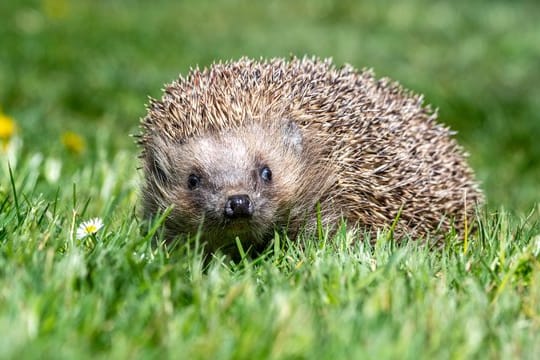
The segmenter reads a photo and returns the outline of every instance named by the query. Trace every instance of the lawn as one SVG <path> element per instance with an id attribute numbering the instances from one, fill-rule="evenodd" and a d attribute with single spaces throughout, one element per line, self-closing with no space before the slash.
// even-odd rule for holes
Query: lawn
<path id="1" fill-rule="evenodd" d="M 365 2 L 345 1 L 174 1 L 8 0 L 0 2 L 0 227 L 0 358 L 7 358 L 441 358 L 533 358 L 540 353 L 540 147 L 540 4 L 535 1 L 429 1 L 425 0 Z M 372 245 L 352 237 L 344 230 L 335 235 L 290 240 L 277 235 L 272 248 L 260 257 L 235 264 L 220 256 L 205 263 L 196 244 L 178 244 L 175 248 L 151 247 L 150 238 L 160 221 L 148 225 L 140 220 L 138 150 L 131 135 L 136 134 L 148 97 L 160 97 L 162 86 L 193 66 L 241 57 L 287 57 L 293 54 L 332 57 L 336 63 L 373 68 L 378 76 L 388 76 L 419 93 L 438 110 L 440 120 L 458 131 L 457 138 L 470 154 L 470 162 L 484 188 L 489 204 L 478 211 L 478 231 L 465 241 L 450 235 L 444 248 L 434 251 L 414 241 L 399 247 L 383 232 Z M 94 236 L 79 240 L 75 234 L 81 222 L 97 217 L 105 224 Z"/>

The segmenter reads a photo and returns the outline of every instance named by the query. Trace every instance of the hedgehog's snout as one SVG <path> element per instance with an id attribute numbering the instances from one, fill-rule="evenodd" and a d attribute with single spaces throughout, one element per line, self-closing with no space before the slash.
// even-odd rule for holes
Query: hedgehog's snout
<path id="1" fill-rule="evenodd" d="M 254 207 L 249 195 L 245 194 L 238 195 L 232 195 L 228 197 L 224 207 L 224 214 L 226 218 L 230 219 L 249 218 L 253 215 Z"/>

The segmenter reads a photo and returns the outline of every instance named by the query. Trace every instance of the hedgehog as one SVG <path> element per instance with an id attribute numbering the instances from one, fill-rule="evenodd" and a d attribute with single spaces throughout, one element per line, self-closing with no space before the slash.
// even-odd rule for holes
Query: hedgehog
<path id="1" fill-rule="evenodd" d="M 403 88 L 400 84 L 387 78 L 377 79 L 371 69 L 357 70 L 350 65 L 336 66 L 331 59 L 293 57 L 288 60 L 279 58 L 254 60 L 247 58 L 214 64 L 201 70 L 196 68 L 165 87 L 161 100 L 150 99 L 138 139 L 143 172 L 142 198 L 143 216 L 148 219 L 170 208 L 163 225 L 165 239 L 198 235 L 208 251 L 234 252 L 239 242 L 247 248 L 265 248 L 279 230 L 294 240 L 300 233 L 321 229 L 336 229 L 344 223 L 351 229 L 358 229 L 375 238 L 377 233 L 390 228 L 396 239 L 440 239 L 452 229 L 459 234 L 465 233 L 478 205 L 483 202 L 483 195 L 466 160 L 468 155 L 454 138 L 454 132 L 437 121 L 437 111 L 424 104 L 423 97 Z"/>

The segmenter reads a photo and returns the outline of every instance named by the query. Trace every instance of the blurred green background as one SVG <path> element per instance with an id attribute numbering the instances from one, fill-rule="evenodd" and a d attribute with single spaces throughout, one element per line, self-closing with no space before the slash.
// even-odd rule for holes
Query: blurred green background
<path id="1" fill-rule="evenodd" d="M 410 89 L 425 94 L 426 101 L 439 109 L 440 120 L 459 132 L 457 137 L 471 155 L 471 162 L 486 191 L 491 209 L 503 206 L 520 213 L 527 213 L 540 199 L 540 1 L 433 1 L 423 0 L 401 1 L 254 1 L 224 0 L 220 1 L 50 0 L 2 0 L 0 4 L 0 106 L 4 114 L 15 120 L 25 155 L 37 153 L 61 159 L 64 164 L 62 176 L 69 176 L 84 164 L 95 162 L 99 152 L 111 158 L 118 150 L 133 153 L 133 176 L 137 175 L 137 149 L 129 135 L 138 132 L 138 120 L 144 115 L 147 96 L 159 97 L 163 85 L 195 65 L 206 66 L 215 61 L 241 57 L 284 57 L 307 54 L 333 58 L 336 64 L 349 63 L 358 68 L 372 67 L 378 76 L 389 76 Z M 85 150 L 68 152 L 62 140 L 68 130 L 84 138 Z"/>

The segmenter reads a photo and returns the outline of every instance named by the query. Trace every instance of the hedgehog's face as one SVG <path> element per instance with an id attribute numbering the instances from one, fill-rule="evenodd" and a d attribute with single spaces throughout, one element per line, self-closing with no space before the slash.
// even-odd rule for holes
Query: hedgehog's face
<path id="1" fill-rule="evenodd" d="M 275 227 L 286 226 L 290 211 L 295 203 L 304 169 L 302 138 L 299 128 L 291 123 L 286 123 L 281 126 L 269 128 L 254 126 L 194 138 L 179 144 L 158 143 L 148 151 L 145 167 L 147 174 L 146 201 L 153 213 L 172 205 L 173 209 L 166 223 L 166 227 L 169 237 L 188 233 L 193 235 L 200 229 L 202 238 L 212 251 L 218 248 L 235 247 L 236 236 L 246 245 L 263 245 L 273 234 Z"/>

